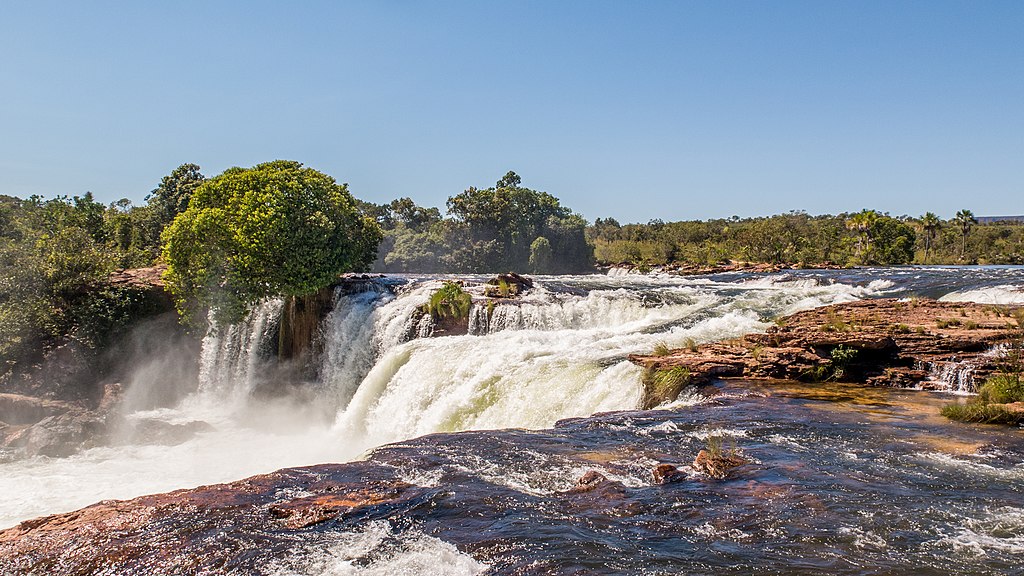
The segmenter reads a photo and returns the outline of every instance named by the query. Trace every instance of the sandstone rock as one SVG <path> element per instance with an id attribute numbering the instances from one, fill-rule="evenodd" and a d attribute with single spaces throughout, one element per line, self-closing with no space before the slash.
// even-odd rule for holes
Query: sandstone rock
<path id="1" fill-rule="evenodd" d="M 686 475 L 675 466 L 667 463 L 662 463 L 655 467 L 652 472 L 653 479 L 655 484 L 666 484 L 680 481 L 685 479 Z"/>
<path id="2" fill-rule="evenodd" d="M 748 463 L 746 459 L 736 453 L 716 451 L 701 450 L 698 454 L 693 463 L 693 468 L 715 479 L 724 479 L 730 476 L 735 469 Z"/>
<path id="3" fill-rule="evenodd" d="M 191 439 L 200 433 L 213 430 L 213 426 L 203 421 L 194 421 L 181 424 L 174 424 L 159 420 L 149 419 L 144 419 L 129 424 L 126 436 L 133 443 L 160 445 L 175 445 L 183 443 Z"/>
<path id="4" fill-rule="evenodd" d="M 877 299 L 832 305 L 801 312 L 779 320 L 778 325 L 761 334 L 750 334 L 737 340 L 672 351 L 667 356 L 631 355 L 629 360 L 650 370 L 663 370 L 681 367 L 688 369 L 689 384 L 702 385 L 724 378 L 778 378 L 808 381 L 831 380 L 906 387 L 928 387 L 929 367 L 955 363 L 968 364 L 974 377 L 980 380 L 997 367 L 999 357 L 988 353 L 995 345 L 1019 338 L 1019 329 L 1006 323 L 1005 317 L 1009 309 L 995 313 L 990 306 L 967 303 L 951 303 L 922 300 Z M 671 399 L 645 381 L 645 397 L 658 397 L 660 402 Z"/>
<path id="5" fill-rule="evenodd" d="M 510 271 L 508 274 L 500 274 L 486 283 L 484 292 L 485 296 L 495 298 L 506 298 L 518 296 L 524 293 L 533 287 L 533 281 L 529 278 Z"/>
<path id="6" fill-rule="evenodd" d="M 81 410 L 75 410 L 58 415 L 48 417 L 22 430 L 8 440 L 8 447 L 18 448 L 26 455 L 39 455 L 53 457 L 66 457 L 85 449 L 97 445 L 106 432 L 106 424 L 105 419 L 92 412 Z"/>

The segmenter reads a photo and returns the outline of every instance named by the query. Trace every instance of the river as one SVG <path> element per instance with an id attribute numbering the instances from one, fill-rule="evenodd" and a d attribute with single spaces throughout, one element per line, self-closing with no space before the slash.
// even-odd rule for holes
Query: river
<path id="1" fill-rule="evenodd" d="M 448 505 L 475 506 L 485 514 L 508 519 L 487 540 L 451 521 L 456 511 L 443 508 L 416 526 L 368 522 L 329 542 L 314 542 L 266 570 L 280 574 L 414 573 L 420 561 L 427 571 L 518 573 L 532 562 L 557 572 L 686 573 L 750 572 L 752 566 L 788 565 L 790 573 L 862 573 L 918 565 L 922 572 L 943 573 L 948 561 L 1000 572 L 1024 551 L 1024 445 L 1020 431 L 948 423 L 935 415 L 945 393 L 784 384 L 732 383 L 689 395 L 662 411 L 635 412 L 640 396 L 639 369 L 624 360 L 627 353 L 720 340 L 766 329 L 774 318 L 817 306 L 866 298 L 919 296 L 997 304 L 1024 304 L 1024 269 L 1017 267 L 943 268 L 916 267 L 687 277 L 637 274 L 537 277 L 536 286 L 518 305 L 473 306 L 469 336 L 409 338 L 430 328 L 416 324 L 415 311 L 440 283 L 432 277 L 386 278 L 354 294 L 340 294 L 322 329 L 327 342 L 313 382 L 273 399 L 253 392 L 273 384 L 274 372 L 262 356 L 280 302 L 267 301 L 243 324 L 208 335 L 203 344 L 199 382 L 181 384 L 194 390 L 173 406 L 153 408 L 140 401 L 127 403 L 126 418 L 208 423 L 212 428 L 177 446 L 146 444 L 132 438 L 65 458 L 37 458 L 0 463 L 0 527 L 41 515 L 75 509 L 93 502 L 226 481 L 285 467 L 368 458 L 396 467 L 413 483 L 459 486 L 461 497 Z M 695 478 L 668 494 L 650 481 L 650 468 L 657 462 L 687 463 L 710 435 L 724 436 L 759 464 L 746 480 L 707 484 Z M 595 508 L 552 496 L 593 468 L 625 487 L 620 501 Z M 428 441 L 373 450 L 433 432 L 514 430 L 472 433 L 433 447 Z M 154 397 L 142 365 L 128 386 L 128 399 Z"/>

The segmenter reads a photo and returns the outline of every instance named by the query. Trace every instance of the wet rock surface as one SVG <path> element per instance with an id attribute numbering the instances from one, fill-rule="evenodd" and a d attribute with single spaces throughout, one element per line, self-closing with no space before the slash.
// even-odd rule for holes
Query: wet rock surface
<path id="1" fill-rule="evenodd" d="M 1013 573 L 1019 561 L 1014 533 L 1021 481 L 1014 465 L 1024 454 L 1024 437 L 905 416 L 928 407 L 906 402 L 929 400 L 919 392 L 838 385 L 782 385 L 727 383 L 703 404 L 679 411 L 620 412 L 563 421 L 550 431 L 504 430 L 433 435 L 374 450 L 365 461 L 287 469 L 230 483 L 97 504 L 77 511 L 31 520 L 0 533 L 0 573 L 39 575 L 118 574 L 323 574 L 332 568 L 370 567 L 397 554 L 422 554 L 428 537 L 486 564 L 486 574 L 746 573 L 799 560 L 806 573 L 860 574 L 867 565 L 884 574 Z M 686 462 L 706 448 L 707 435 L 715 431 L 734 440 L 745 456 L 758 463 L 709 482 L 700 455 L 690 468 L 663 463 L 652 477 L 652 462 Z M 956 554 L 956 545 L 974 537 L 984 554 Z M 971 490 L 949 489 L 971 480 Z M 370 550 L 362 545 L 367 539 L 381 542 Z"/>
<path id="2" fill-rule="evenodd" d="M 885 386 L 933 388 L 942 385 L 932 379 L 946 369 L 963 369 L 973 381 L 992 373 L 1003 359 L 992 351 L 995 346 L 1014 343 L 1021 338 L 1021 328 L 1012 314 L 1016 308 L 966 303 L 950 303 L 924 299 L 877 299 L 820 307 L 783 318 L 764 333 L 750 334 L 735 340 L 670 351 L 667 355 L 630 355 L 630 361 L 653 370 L 667 370 L 676 367 L 687 368 L 689 384 L 704 385 L 722 378 L 753 378 L 856 382 Z M 651 408 L 674 398 L 648 386 L 644 408 Z"/>

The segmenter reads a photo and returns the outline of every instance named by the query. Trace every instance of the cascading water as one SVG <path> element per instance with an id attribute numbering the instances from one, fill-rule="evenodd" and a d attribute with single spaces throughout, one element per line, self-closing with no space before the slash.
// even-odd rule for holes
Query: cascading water
<path id="1" fill-rule="evenodd" d="M 211 329 L 203 341 L 200 359 L 199 392 L 207 394 L 221 394 L 228 393 L 241 401 L 256 388 L 261 375 L 261 350 L 270 345 L 269 338 L 279 319 L 283 303 L 281 299 L 272 299 L 262 303 L 242 322 L 217 329 Z"/>
<path id="2" fill-rule="evenodd" d="M 334 308 L 321 325 L 324 347 L 315 379 L 298 396 L 253 395 L 253 390 L 274 386 L 274 374 L 266 360 L 282 303 L 266 301 L 244 323 L 210 334 L 203 342 L 200 381 L 195 392 L 178 405 L 126 415 L 175 423 L 205 421 L 214 427 L 179 445 L 124 445 L 99 448 L 65 459 L 34 459 L 0 464 L 0 492 L 10 495 L 0 507 L 0 527 L 41 514 L 73 509 L 104 498 L 121 498 L 200 484 L 227 481 L 283 467 L 353 459 L 369 447 L 433 432 L 506 427 L 545 428 L 564 418 L 638 407 L 640 370 L 625 360 L 627 353 L 651 351 L 661 341 L 672 347 L 729 338 L 766 328 L 771 317 L 821 305 L 879 296 L 914 293 L 916 282 L 928 287 L 945 283 L 948 291 L 973 289 L 972 282 L 957 284 L 959 276 L 932 272 L 866 272 L 854 278 L 851 272 L 814 272 L 764 276 L 738 274 L 693 278 L 664 275 L 572 276 L 537 277 L 535 288 L 518 301 L 489 303 L 478 294 L 470 313 L 469 335 L 429 337 L 434 327 L 418 310 L 442 281 L 428 278 L 370 280 L 336 294 Z M 974 282 L 1009 282 L 1004 274 Z M 470 284 L 484 278 L 463 277 Z"/>

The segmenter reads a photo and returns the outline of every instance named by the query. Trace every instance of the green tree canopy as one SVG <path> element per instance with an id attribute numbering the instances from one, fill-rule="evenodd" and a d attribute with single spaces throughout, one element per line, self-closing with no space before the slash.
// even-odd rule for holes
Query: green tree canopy
<path id="1" fill-rule="evenodd" d="M 473 187 L 447 200 L 448 213 L 458 222 L 465 225 L 466 238 L 464 244 L 473 248 L 476 253 L 463 268 L 475 271 L 524 269 L 529 266 L 532 241 L 543 235 L 550 241 L 554 257 L 551 263 L 553 269 L 569 272 L 587 269 L 592 265 L 593 253 L 585 238 L 586 221 L 561 204 L 558 199 L 550 194 L 522 187 L 520 176 L 509 171 L 493 188 L 479 189 Z"/>
<path id="2" fill-rule="evenodd" d="M 150 205 L 164 227 L 168 224 L 179 214 L 186 210 L 192 195 L 206 180 L 205 176 L 200 172 L 200 167 L 195 164 L 187 163 L 179 166 L 168 176 L 163 177 L 160 184 L 147 198 Z"/>
<path id="3" fill-rule="evenodd" d="M 248 169 L 232 168 L 195 189 L 188 206 L 163 233 L 163 256 L 168 265 L 165 278 L 183 316 L 193 322 L 201 321 L 196 315 L 212 310 L 217 321 L 239 320 L 261 298 L 276 296 L 299 296 L 311 294 L 330 284 L 343 272 L 365 270 L 373 262 L 381 235 L 379 227 L 371 218 L 361 215 L 345 184 L 338 185 L 333 178 L 294 161 L 273 161 Z"/>

